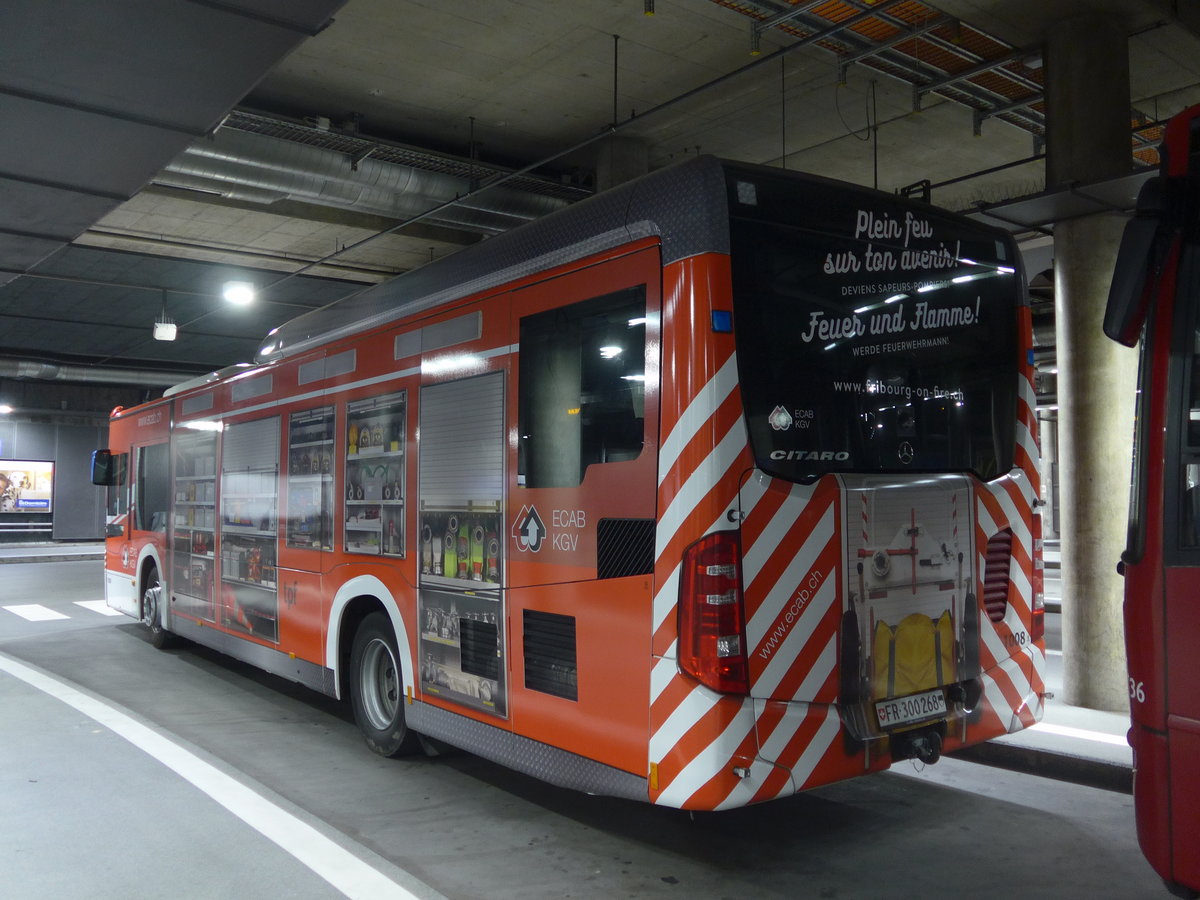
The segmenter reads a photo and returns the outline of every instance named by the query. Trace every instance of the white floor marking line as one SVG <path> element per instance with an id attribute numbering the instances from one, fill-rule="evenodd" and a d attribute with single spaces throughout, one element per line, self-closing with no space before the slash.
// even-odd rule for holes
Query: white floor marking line
<path id="1" fill-rule="evenodd" d="M 121 612 L 108 606 L 105 600 L 94 600 L 90 601 L 75 601 L 75 605 L 105 616 L 123 616 Z"/>
<path id="2" fill-rule="evenodd" d="M 5 605 L 4 609 L 30 621 L 45 621 L 66 619 L 70 617 L 38 604 Z"/>
<path id="3" fill-rule="evenodd" d="M 174 771 L 350 898 L 412 900 L 439 895 L 431 889 L 414 894 L 309 825 L 163 735 L 142 724 L 121 710 L 66 683 L 0 652 L 0 670 L 70 706 L 104 726 Z"/>
<path id="4" fill-rule="evenodd" d="M 1035 730 L 1056 735 L 1125 747 L 1129 746 L 1126 737 L 1121 735 L 1115 735 L 1042 722 L 1030 727 Z"/>

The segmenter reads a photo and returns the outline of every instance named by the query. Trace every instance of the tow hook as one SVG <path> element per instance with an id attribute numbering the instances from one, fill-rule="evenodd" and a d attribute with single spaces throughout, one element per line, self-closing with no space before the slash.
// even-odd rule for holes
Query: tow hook
<path id="1" fill-rule="evenodd" d="M 891 737 L 891 752 L 894 760 L 916 759 L 926 764 L 934 764 L 940 759 L 942 747 L 942 736 L 938 728 L 927 728 L 895 734 Z"/>

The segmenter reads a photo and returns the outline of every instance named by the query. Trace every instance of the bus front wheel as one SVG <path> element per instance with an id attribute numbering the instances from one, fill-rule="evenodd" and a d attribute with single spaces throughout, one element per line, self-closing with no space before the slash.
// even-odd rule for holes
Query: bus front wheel
<path id="1" fill-rule="evenodd" d="M 355 634 L 350 659 L 350 692 L 355 720 L 363 734 L 369 748 L 384 757 L 395 757 L 415 752 L 419 747 L 419 738 L 407 729 L 404 714 L 404 684 L 390 620 L 383 612 L 374 612 L 364 618 Z"/>
<path id="2" fill-rule="evenodd" d="M 170 645 L 172 635 L 162 626 L 161 605 L 163 593 L 162 584 L 156 568 L 151 568 L 147 576 L 142 601 L 142 621 L 149 630 L 151 645 L 158 649 L 162 649 Z"/>

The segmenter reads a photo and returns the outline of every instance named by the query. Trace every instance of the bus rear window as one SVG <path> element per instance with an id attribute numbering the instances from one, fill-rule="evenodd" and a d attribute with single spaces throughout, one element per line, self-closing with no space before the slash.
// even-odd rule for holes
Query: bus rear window
<path id="1" fill-rule="evenodd" d="M 731 177 L 731 245 L 739 374 L 750 437 L 758 466 L 771 475 L 801 482 L 832 472 L 970 471 L 987 480 L 1012 468 L 1019 355 L 1016 309 L 1024 287 L 1006 243 L 988 228 L 963 228 L 929 207 L 907 206 L 868 191 L 857 197 L 816 182 L 787 189 L 748 190 Z"/>

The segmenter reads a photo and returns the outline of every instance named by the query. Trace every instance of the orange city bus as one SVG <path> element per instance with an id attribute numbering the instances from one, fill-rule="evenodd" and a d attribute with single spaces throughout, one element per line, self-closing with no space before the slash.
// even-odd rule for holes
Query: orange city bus
<path id="1" fill-rule="evenodd" d="M 1120 248 L 1104 326 L 1107 335 L 1130 346 L 1142 341 L 1129 536 L 1119 567 L 1125 578 L 1124 616 L 1132 725 L 1129 735 L 1135 762 L 1134 795 L 1139 842 L 1150 863 L 1177 896 L 1200 897 L 1200 665 L 1196 651 L 1200 643 L 1200 105 L 1180 112 L 1167 125 L 1161 154 L 1161 173 L 1144 184 Z"/>
<path id="2" fill-rule="evenodd" d="M 976 743 L 1033 724 L 1042 714 L 1044 657 L 1030 316 L 1016 247 L 1008 235 L 933 207 L 813 176 L 699 157 L 647 176 L 293 320 L 270 333 L 255 363 L 176 386 L 160 400 L 112 414 L 110 450 L 97 453 L 95 481 L 113 484 L 106 566 L 108 604 L 148 624 L 157 644 L 177 634 L 350 702 L 371 749 L 391 757 L 435 738 L 563 786 L 694 810 L 741 806 Z"/>

